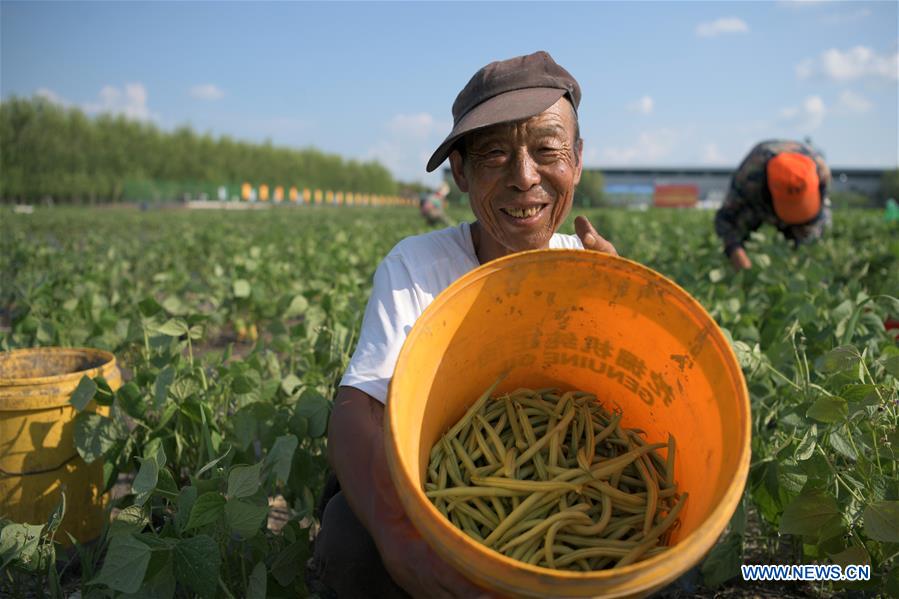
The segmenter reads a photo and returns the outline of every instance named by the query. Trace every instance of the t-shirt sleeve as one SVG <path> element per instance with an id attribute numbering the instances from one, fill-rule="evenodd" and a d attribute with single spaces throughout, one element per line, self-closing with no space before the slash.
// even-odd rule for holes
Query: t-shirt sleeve
<path id="1" fill-rule="evenodd" d="M 415 287 L 408 270 L 400 257 L 388 255 L 378 267 L 374 276 L 373 287 L 364 315 L 358 343 L 340 385 L 357 388 L 385 404 L 388 388 L 401 347 L 417 317 L 422 311 L 414 291 Z"/>

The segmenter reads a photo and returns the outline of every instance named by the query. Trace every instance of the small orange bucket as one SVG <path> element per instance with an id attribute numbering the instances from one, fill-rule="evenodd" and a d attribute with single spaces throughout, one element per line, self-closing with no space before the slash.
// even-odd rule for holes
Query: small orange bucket
<path id="1" fill-rule="evenodd" d="M 750 403 L 745 381 L 733 350 L 714 321 L 696 300 L 672 281 L 635 262 L 594 252 L 571 250 L 545 250 L 518 253 L 483 265 L 454 282 L 426 309 L 409 334 L 400 353 L 389 391 L 386 415 L 387 456 L 391 474 L 408 517 L 435 551 L 471 580 L 497 595 L 532 597 L 641 596 L 672 581 L 703 559 L 725 529 L 742 495 L 750 461 Z M 501 373 L 507 373 L 496 392 L 551 386 L 593 392 L 607 407 L 623 411 L 622 426 L 644 429 L 648 441 L 665 441 L 671 432 L 677 441 L 675 475 L 680 491 L 690 493 L 671 541 L 676 549 L 622 568 L 587 573 L 553 570 L 517 562 L 476 542 L 446 520 L 422 491 L 431 447 Z"/>

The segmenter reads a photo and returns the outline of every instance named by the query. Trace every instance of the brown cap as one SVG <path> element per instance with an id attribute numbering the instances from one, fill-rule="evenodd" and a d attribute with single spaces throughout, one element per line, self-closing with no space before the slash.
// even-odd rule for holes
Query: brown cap
<path id="1" fill-rule="evenodd" d="M 557 64 L 547 52 L 539 51 L 532 54 L 490 63 L 475 74 L 458 95 L 452 107 L 454 126 L 448 137 L 441 143 L 428 162 L 426 170 L 430 172 L 436 169 L 448 156 L 454 143 L 467 133 L 492 125 L 526 119 L 541 113 L 566 94 L 576 110 L 579 104 L 581 95 L 579 85 L 569 72 Z"/>

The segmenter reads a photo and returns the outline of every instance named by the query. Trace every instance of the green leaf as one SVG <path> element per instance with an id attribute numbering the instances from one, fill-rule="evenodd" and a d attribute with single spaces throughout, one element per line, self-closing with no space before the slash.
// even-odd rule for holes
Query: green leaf
<path id="1" fill-rule="evenodd" d="M 154 437 L 148 440 L 143 451 L 143 457 L 155 459 L 157 464 L 162 469 L 167 463 L 165 451 L 163 445 L 163 441 L 161 437 Z"/>
<path id="2" fill-rule="evenodd" d="M 156 492 L 165 495 L 170 498 L 177 496 L 179 492 L 178 486 L 169 470 L 163 467 L 159 468 L 159 475 L 156 487 Z"/>
<path id="3" fill-rule="evenodd" d="M 168 393 L 169 388 L 174 380 L 175 374 L 174 369 L 170 364 L 160 371 L 156 378 L 154 385 L 154 407 L 159 410 L 165 403 Z"/>
<path id="4" fill-rule="evenodd" d="M 243 279 L 239 279 L 234 281 L 232 287 L 233 295 L 237 298 L 246 298 L 250 296 L 251 292 L 251 288 L 250 284 L 247 280 Z"/>
<path id="5" fill-rule="evenodd" d="M 170 319 L 155 329 L 155 331 L 164 335 L 171 337 L 179 337 L 184 334 L 188 333 L 189 329 L 185 322 L 179 319 Z"/>
<path id="6" fill-rule="evenodd" d="M 896 565 L 884 578 L 884 587 L 887 597 L 899 597 L 899 565 Z"/>
<path id="7" fill-rule="evenodd" d="M 864 547 L 856 546 L 852 546 L 840 552 L 829 556 L 833 563 L 841 566 L 845 569 L 846 565 L 856 565 L 871 564 L 870 556 Z"/>
<path id="8" fill-rule="evenodd" d="M 883 361 L 883 365 L 886 371 L 890 374 L 895 378 L 899 379 L 899 356 L 892 356 Z"/>
<path id="9" fill-rule="evenodd" d="M 839 397 L 819 397 L 807 411 L 807 416 L 821 422 L 830 423 L 838 422 L 845 419 L 848 413 L 848 406 L 846 400 Z"/>
<path id="10" fill-rule="evenodd" d="M 224 509 L 225 515 L 225 520 L 230 529 L 245 539 L 251 538 L 259 532 L 262 525 L 265 520 L 269 510 L 267 505 L 257 505 L 238 499 L 232 498 L 227 501 Z"/>
<path id="11" fill-rule="evenodd" d="M 813 455 L 817 442 L 817 427 L 813 423 L 812 426 L 808 429 L 794 452 L 794 458 L 799 461 L 803 461 L 809 459 Z"/>
<path id="12" fill-rule="evenodd" d="M 841 519 L 840 511 L 833 497 L 825 491 L 813 489 L 802 492 L 798 497 L 785 507 L 780 524 L 780 533 L 785 534 L 792 534 L 813 537 L 817 538 L 821 529 L 828 525 L 832 525 L 832 521 Z"/>
<path id="13" fill-rule="evenodd" d="M 203 474 L 213 468 L 220 462 L 227 457 L 231 450 L 231 447 L 228 447 L 219 457 L 215 458 L 209 462 L 204 465 L 194 476 L 197 478 L 201 477 Z"/>
<path id="14" fill-rule="evenodd" d="M 137 505 L 133 505 L 125 508 L 117 514 L 115 518 L 110 525 L 109 534 L 110 537 L 123 535 L 128 536 L 141 532 L 149 522 L 149 518 L 143 507 Z"/>
<path id="15" fill-rule="evenodd" d="M 787 497 L 791 498 L 797 496 L 803 489 L 809 477 L 801 471 L 796 465 L 783 465 L 778 471 L 778 480 L 781 490 L 786 493 Z"/>
<path id="16" fill-rule="evenodd" d="M 847 438 L 841 431 L 832 431 L 829 435 L 829 442 L 832 448 L 843 456 L 852 460 L 858 459 L 858 455 L 850 442 Z"/>
<path id="17" fill-rule="evenodd" d="M 844 371 L 857 366 L 861 360 L 861 356 L 856 348 L 852 346 L 840 346 L 826 353 L 822 358 L 823 366 L 824 370 L 831 373 Z"/>
<path id="18" fill-rule="evenodd" d="M 265 599 L 267 595 L 267 573 L 264 561 L 259 561 L 253 569 L 249 578 L 246 597 L 249 599 Z"/>
<path id="19" fill-rule="evenodd" d="M 49 535 L 56 532 L 63 520 L 66 512 L 66 496 L 63 490 L 60 494 L 60 499 L 54 509 L 51 513 L 45 526 L 44 533 Z"/>
<path id="20" fill-rule="evenodd" d="M 174 549 L 174 570 L 177 581 L 191 589 L 201 598 L 215 598 L 218 583 L 221 558 L 218 546 L 212 538 L 206 535 L 199 535 L 194 537 L 178 541 Z"/>
<path id="21" fill-rule="evenodd" d="M 232 386 L 232 390 L 237 394 L 241 394 L 241 395 L 257 391 L 260 384 L 258 380 L 254 380 L 252 377 L 244 375 L 238 375 L 233 379 Z"/>
<path id="22" fill-rule="evenodd" d="M 257 492 L 260 486 L 260 476 L 263 464 L 264 463 L 260 462 L 251 466 L 239 465 L 232 468 L 229 474 L 227 495 L 232 498 L 236 497 L 238 498 L 251 496 Z"/>
<path id="23" fill-rule="evenodd" d="M 76 388 L 73 392 L 69 401 L 79 412 L 83 410 L 93 398 L 97 390 L 95 382 L 89 377 L 84 374 L 80 380 Z"/>
<path id="24" fill-rule="evenodd" d="M 298 438 L 290 434 L 289 435 L 279 436 L 266 456 L 265 461 L 266 466 L 271 466 L 278 479 L 284 483 L 288 483 L 293 457 L 298 444 Z"/>
<path id="25" fill-rule="evenodd" d="M 292 299 L 290 304 L 284 314 L 284 318 L 291 318 L 304 314 L 308 308 L 310 302 L 302 295 L 295 295 Z"/>
<path id="26" fill-rule="evenodd" d="M 152 554 L 151 561 L 146 573 L 144 582 L 136 593 L 120 595 L 117 599 L 173 599 L 175 595 L 176 585 L 171 551 L 157 551 Z M 93 595 L 88 594 L 84 599 L 93 599 Z"/>
<path id="27" fill-rule="evenodd" d="M 188 486 L 181 489 L 179 496 L 176 502 L 177 508 L 175 519 L 175 524 L 176 528 L 179 532 L 183 532 L 187 526 L 192 509 L 196 501 L 198 494 L 197 488 L 193 486 Z"/>
<path id="28" fill-rule="evenodd" d="M 152 297 L 148 297 L 138 303 L 138 307 L 141 315 L 147 318 L 151 317 L 158 313 L 162 310 L 162 306 Z"/>
<path id="29" fill-rule="evenodd" d="M 84 461 L 89 464 L 102 457 L 109 450 L 114 447 L 119 439 L 123 438 L 126 433 L 111 419 L 93 412 L 81 412 L 74 418 L 74 436 L 75 448 Z"/>
<path id="30" fill-rule="evenodd" d="M 224 513 L 225 498 L 220 493 L 214 492 L 207 492 L 199 496 L 193 504 L 190 512 L 190 516 L 187 523 L 186 530 L 197 528 L 210 524 L 218 520 Z"/>
<path id="31" fill-rule="evenodd" d="M 99 574 L 91 583 L 96 584 L 103 584 L 111 589 L 126 593 L 134 593 L 139 589 L 143 581 L 151 556 L 150 548 L 133 535 L 120 535 L 112 538 L 103 565 Z"/>
<path id="32" fill-rule="evenodd" d="M 855 384 L 845 387 L 839 395 L 849 402 L 855 402 L 862 401 L 876 394 L 876 386 L 871 384 Z"/>
<path id="33" fill-rule="evenodd" d="M 301 394 L 297 403 L 296 410 L 297 415 L 306 418 L 308 425 L 308 435 L 313 438 L 318 438 L 324 435 L 327 429 L 327 424 L 330 411 L 330 403 L 316 391 L 308 389 Z"/>
<path id="34" fill-rule="evenodd" d="M 865 534 L 870 538 L 877 541 L 893 543 L 899 542 L 899 501 L 892 500 L 871 503 L 865 508 L 863 516 Z"/>
<path id="35" fill-rule="evenodd" d="M 145 401 L 137 384 L 131 381 L 121 387 L 116 393 L 116 397 L 118 403 L 129 416 L 136 419 L 143 419 L 147 406 Z"/>
<path id="36" fill-rule="evenodd" d="M 160 470 L 155 458 L 143 458 L 137 457 L 141 464 L 140 468 L 132 484 L 132 490 L 135 495 L 134 503 L 142 507 L 152 494 L 156 487 Z"/>
<path id="37" fill-rule="evenodd" d="M 741 535 L 735 534 L 728 534 L 723 541 L 715 545 L 702 564 L 701 569 L 705 585 L 711 588 L 716 588 L 725 582 L 739 575 L 741 571 L 740 566 L 742 562 L 743 547 Z"/>
<path id="38" fill-rule="evenodd" d="M 22 565 L 32 564 L 31 568 L 25 567 L 29 570 L 40 565 L 40 542 L 44 525 L 11 523 L 4 525 L 0 533 L 0 570 L 4 570 L 8 564 L 17 561 Z"/>
<path id="39" fill-rule="evenodd" d="M 301 380 L 295 375 L 291 373 L 282 379 L 281 384 L 281 388 L 286 395 L 291 395 L 296 388 L 302 384 Z"/>
<path id="40" fill-rule="evenodd" d="M 283 549 L 277 556 L 271 566 L 270 571 L 273 577 L 280 585 L 285 587 L 291 584 L 294 580 L 299 572 L 297 565 L 300 561 L 301 557 L 307 549 L 307 544 L 303 541 L 298 541 Z"/>

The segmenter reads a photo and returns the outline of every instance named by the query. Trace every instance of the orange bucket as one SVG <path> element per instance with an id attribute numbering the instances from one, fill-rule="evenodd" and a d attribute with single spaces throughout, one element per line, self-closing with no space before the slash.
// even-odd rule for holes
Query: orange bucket
<path id="1" fill-rule="evenodd" d="M 700 304 L 674 282 L 635 262 L 594 252 L 573 250 L 545 250 L 518 253 L 489 263 L 465 275 L 441 293 L 419 318 L 402 347 L 389 391 L 386 418 L 387 456 L 391 474 L 408 516 L 427 542 L 449 563 L 479 585 L 499 595 L 535 597 L 640 596 L 664 586 L 701 561 L 727 525 L 742 495 L 750 461 L 750 403 L 745 381 L 735 355 L 720 329 Z M 516 561 L 475 542 L 443 517 L 422 491 L 431 447 L 501 373 L 508 373 L 496 392 L 551 386 L 592 392 L 608 407 L 623 410 L 622 426 L 644 429 L 648 441 L 666 441 L 670 431 L 677 440 L 675 475 L 680 490 L 690 493 L 671 541 L 676 549 L 622 568 L 587 573 L 553 570 Z"/>

